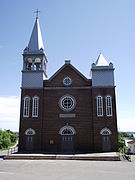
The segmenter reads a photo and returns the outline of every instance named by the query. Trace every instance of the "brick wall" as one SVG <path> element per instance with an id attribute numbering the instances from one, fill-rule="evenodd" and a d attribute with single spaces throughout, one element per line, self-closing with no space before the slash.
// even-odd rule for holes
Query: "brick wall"
<path id="1" fill-rule="evenodd" d="M 44 81 L 44 89 L 22 89 L 21 102 L 20 128 L 19 150 L 25 150 L 26 138 L 25 131 L 29 128 L 33 128 L 36 133 L 34 136 L 34 150 L 42 150 L 48 152 L 52 151 L 61 152 L 61 136 L 59 133 L 60 129 L 67 124 L 75 129 L 76 133 L 74 136 L 74 148 L 76 152 L 102 152 L 102 137 L 100 133 L 101 130 L 106 127 L 111 130 L 111 151 L 117 151 L 117 124 L 116 111 L 115 92 L 115 88 L 92 88 L 91 84 L 91 80 L 88 80 L 85 78 L 77 71 L 70 66 L 66 66 L 62 70 L 55 75 L 49 80 Z M 72 95 L 76 101 L 76 105 L 74 109 L 70 112 L 66 112 L 62 110 L 59 106 L 59 102 L 60 98 L 67 94 Z M 31 98 L 30 113 L 30 118 L 23 118 L 23 98 L 27 95 Z M 113 115 L 112 117 L 106 117 L 105 95 L 111 95 L 112 99 Z M 39 114 L 38 118 L 33 118 L 31 112 L 32 114 L 32 99 L 36 94 L 39 98 Z M 104 117 L 97 117 L 97 112 L 96 97 L 99 95 L 103 96 L 104 113 Z M 71 87 L 65 87 L 62 82 L 63 78 L 69 75 L 72 79 L 72 83 Z M 62 117 L 66 115 L 71 114 L 70 117 Z"/>

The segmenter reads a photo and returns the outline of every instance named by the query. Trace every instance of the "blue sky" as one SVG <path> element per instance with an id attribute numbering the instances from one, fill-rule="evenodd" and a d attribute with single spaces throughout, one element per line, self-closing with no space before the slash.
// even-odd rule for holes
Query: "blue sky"
<path id="1" fill-rule="evenodd" d="M 0 35 L 0 80 L 1 84 L 0 93 L 0 128 L 15 130 L 18 130 L 19 124 L 20 89 L 21 83 L 22 55 L 23 49 L 27 46 L 32 31 L 36 15 L 33 13 L 38 7 L 41 12 L 39 16 L 41 30 L 48 62 L 47 67 L 47 73 L 49 77 L 64 64 L 65 59 L 70 59 L 72 64 L 87 77 L 89 77 L 91 63 L 95 61 L 101 51 L 107 61 L 112 61 L 115 67 L 115 78 L 117 102 L 118 125 L 118 129 L 123 131 L 135 131 L 135 79 L 134 81 L 135 74 L 134 70 L 135 64 L 135 0 L 129 0 L 72 0 L 25 0 L 21 1 L 15 0 L 12 1 L 8 0 L 0 1 L 1 12 Z"/>

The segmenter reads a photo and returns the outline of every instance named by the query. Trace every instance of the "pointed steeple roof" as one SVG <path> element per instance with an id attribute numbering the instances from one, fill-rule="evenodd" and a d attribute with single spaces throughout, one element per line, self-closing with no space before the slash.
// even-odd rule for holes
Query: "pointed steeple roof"
<path id="1" fill-rule="evenodd" d="M 44 47 L 42 37 L 40 28 L 39 21 L 38 17 L 36 17 L 36 19 L 33 30 L 31 36 L 28 46 L 28 51 L 31 52 L 36 52 L 40 50 L 42 48 L 44 51 Z"/>
<path id="2" fill-rule="evenodd" d="M 100 53 L 97 60 L 95 64 L 97 65 L 95 66 L 109 66 L 109 64 L 106 60 L 102 54 L 103 53 Z"/>

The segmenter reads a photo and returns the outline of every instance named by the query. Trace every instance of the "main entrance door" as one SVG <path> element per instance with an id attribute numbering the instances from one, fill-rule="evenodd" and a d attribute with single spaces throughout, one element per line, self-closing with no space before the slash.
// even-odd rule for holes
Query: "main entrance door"
<path id="1" fill-rule="evenodd" d="M 62 127 L 59 132 L 59 133 L 61 136 L 61 152 L 64 153 L 74 153 L 74 134 L 76 133 L 74 128 L 70 126 L 66 125 L 67 126 Z"/>
<path id="2" fill-rule="evenodd" d="M 61 148 L 62 152 L 69 153 L 73 153 L 74 149 L 73 136 L 74 135 L 62 135 L 61 138 L 62 138 L 61 142 L 62 140 L 61 144 Z"/>

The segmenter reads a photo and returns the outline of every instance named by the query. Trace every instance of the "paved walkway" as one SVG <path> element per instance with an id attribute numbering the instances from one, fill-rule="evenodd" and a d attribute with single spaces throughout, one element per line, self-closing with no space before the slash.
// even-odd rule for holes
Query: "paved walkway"
<path id="1" fill-rule="evenodd" d="M 135 178 L 135 157 L 132 157 L 132 162 L 122 161 L 78 161 L 72 160 L 68 161 L 62 160 L 63 161 L 55 160 L 5 160 L 1 160 L 0 163 L 0 180 L 32 180 L 102 180 L 106 179 L 113 180 L 134 180 Z"/>

